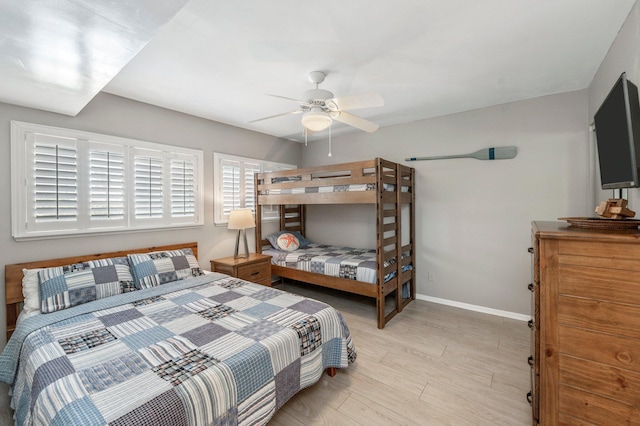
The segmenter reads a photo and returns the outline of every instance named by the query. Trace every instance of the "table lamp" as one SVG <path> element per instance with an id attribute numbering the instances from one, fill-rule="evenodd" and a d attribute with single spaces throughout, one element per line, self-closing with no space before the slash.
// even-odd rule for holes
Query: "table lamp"
<path id="1" fill-rule="evenodd" d="M 228 224 L 228 229 L 237 229 L 238 231 L 235 247 L 234 258 L 248 258 L 249 255 L 246 232 L 246 228 L 254 228 L 256 225 L 250 209 L 240 209 L 236 210 L 232 210 L 229 215 Z M 239 246 L 241 235 L 243 236 L 244 244 L 244 255 L 240 256 L 239 253 Z"/>

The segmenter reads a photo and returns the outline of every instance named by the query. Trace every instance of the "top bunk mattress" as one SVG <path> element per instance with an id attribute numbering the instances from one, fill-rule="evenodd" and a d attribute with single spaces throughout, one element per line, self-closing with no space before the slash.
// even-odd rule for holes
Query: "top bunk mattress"
<path id="1" fill-rule="evenodd" d="M 349 192 L 376 191 L 376 183 L 368 183 L 366 184 L 323 185 L 289 188 L 274 188 L 260 191 L 260 195 L 270 195 L 293 194 L 316 193 Z M 395 191 L 395 185 L 385 183 L 383 186 L 384 191 Z M 401 188 L 401 192 L 409 192 L 409 189 L 406 185 Z M 274 183 L 278 183 L 282 182 L 274 179 Z"/>

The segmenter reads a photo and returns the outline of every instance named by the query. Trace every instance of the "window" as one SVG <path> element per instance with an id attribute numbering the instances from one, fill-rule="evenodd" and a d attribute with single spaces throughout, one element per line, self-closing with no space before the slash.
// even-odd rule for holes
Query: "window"
<path id="1" fill-rule="evenodd" d="M 217 225 L 226 224 L 231 210 L 241 208 L 250 208 L 255 214 L 255 188 L 254 173 L 261 172 L 296 169 L 296 165 L 285 164 L 229 155 L 214 152 L 214 176 L 215 181 L 214 200 L 214 220 Z M 264 206 L 263 211 L 263 220 L 279 220 L 278 206 Z"/>
<path id="2" fill-rule="evenodd" d="M 20 122 L 11 121 L 12 161 L 18 167 L 12 167 L 12 225 L 14 238 L 21 239 L 68 235 L 203 225 L 203 152 L 199 150 Z"/>

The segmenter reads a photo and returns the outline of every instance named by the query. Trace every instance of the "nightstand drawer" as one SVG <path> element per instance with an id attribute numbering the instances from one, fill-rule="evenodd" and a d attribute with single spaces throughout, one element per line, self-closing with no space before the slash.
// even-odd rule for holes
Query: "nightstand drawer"
<path id="1" fill-rule="evenodd" d="M 271 276 L 270 263 L 266 262 L 261 262 L 252 264 L 242 265 L 238 267 L 237 278 L 238 278 L 254 282 L 261 282 L 270 281 Z"/>

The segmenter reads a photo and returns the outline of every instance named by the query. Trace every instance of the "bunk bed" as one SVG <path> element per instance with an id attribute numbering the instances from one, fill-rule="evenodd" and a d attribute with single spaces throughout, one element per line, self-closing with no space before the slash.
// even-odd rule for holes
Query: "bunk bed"
<path id="1" fill-rule="evenodd" d="M 376 225 L 375 272 L 373 282 L 359 281 L 355 274 L 326 275 L 317 271 L 318 267 L 297 269 L 289 262 L 277 260 L 279 256 L 273 256 L 272 273 L 280 277 L 358 294 L 376 299 L 377 326 L 381 329 L 397 314 L 415 298 L 415 173 L 413 168 L 379 158 L 370 160 L 307 168 L 255 174 L 256 208 L 256 252 L 261 253 L 273 245 L 263 234 L 263 211 L 266 206 L 279 206 L 280 231 L 297 232 L 302 236 L 306 235 L 306 205 L 373 204 L 376 210 Z M 317 255 L 317 251 L 306 256 L 307 267 Z M 403 220 L 403 209 L 408 210 L 408 221 Z M 390 299 L 394 300 L 388 308 L 385 303 Z M 408 240 L 403 245 L 403 237 L 408 234 Z"/>

